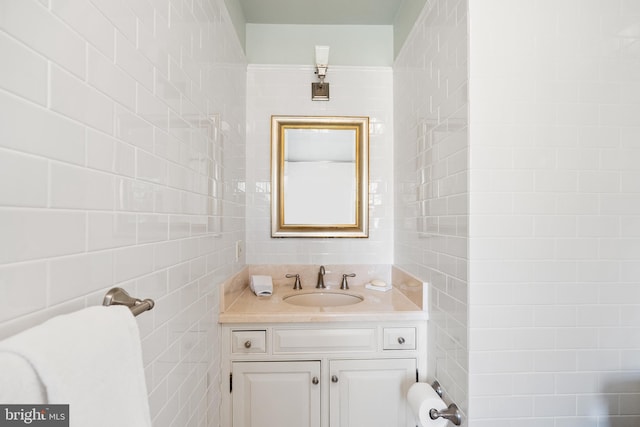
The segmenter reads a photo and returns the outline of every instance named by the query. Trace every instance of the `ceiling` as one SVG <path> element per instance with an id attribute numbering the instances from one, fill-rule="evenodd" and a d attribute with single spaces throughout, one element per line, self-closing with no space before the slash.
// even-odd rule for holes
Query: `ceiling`
<path id="1" fill-rule="evenodd" d="M 398 11 L 404 0 L 271 0 L 239 0 L 246 22 L 254 24 L 294 24 L 317 25 L 393 25 Z"/>

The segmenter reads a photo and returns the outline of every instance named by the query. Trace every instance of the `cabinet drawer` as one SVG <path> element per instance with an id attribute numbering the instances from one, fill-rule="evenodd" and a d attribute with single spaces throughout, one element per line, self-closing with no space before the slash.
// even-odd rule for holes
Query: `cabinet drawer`
<path id="1" fill-rule="evenodd" d="M 273 349 L 274 353 L 309 352 L 334 352 L 375 351 L 375 329 L 366 329 L 337 329 L 315 330 L 277 329 L 273 331 L 274 338 Z"/>
<path id="2" fill-rule="evenodd" d="M 266 353 L 266 330 L 252 330 L 248 331 L 244 330 L 242 331 L 232 331 L 232 353 L 240 354 L 257 353 Z"/>
<path id="3" fill-rule="evenodd" d="M 414 350 L 416 347 L 416 333 L 415 328 L 384 328 L 383 333 L 383 350 Z"/>

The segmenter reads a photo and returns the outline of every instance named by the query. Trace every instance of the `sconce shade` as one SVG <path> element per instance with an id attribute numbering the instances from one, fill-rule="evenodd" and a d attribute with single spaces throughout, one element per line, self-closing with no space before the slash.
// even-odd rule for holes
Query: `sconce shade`
<path id="1" fill-rule="evenodd" d="M 327 67 L 328 65 L 329 49 L 331 48 L 328 46 L 320 46 L 316 45 L 315 48 L 315 59 L 316 59 L 315 63 L 317 67 Z"/>

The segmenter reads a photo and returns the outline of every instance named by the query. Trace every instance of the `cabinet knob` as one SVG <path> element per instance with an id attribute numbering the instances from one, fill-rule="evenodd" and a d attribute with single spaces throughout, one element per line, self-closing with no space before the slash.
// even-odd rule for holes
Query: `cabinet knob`
<path id="1" fill-rule="evenodd" d="M 248 349 L 251 348 L 252 344 L 250 340 L 248 340 L 244 343 L 244 347 Z"/>
<path id="2" fill-rule="evenodd" d="M 315 385 L 316 385 L 320 382 L 319 381 L 318 377 L 315 377 L 315 375 L 312 379 L 312 383 Z"/>
<path id="3" fill-rule="evenodd" d="M 398 341 L 399 344 L 403 344 L 405 343 L 405 339 L 402 337 L 398 337 L 397 341 Z"/>
<path id="4" fill-rule="evenodd" d="M 336 375 L 332 375 L 331 380 L 333 383 L 337 383 L 338 381 L 338 377 Z"/>

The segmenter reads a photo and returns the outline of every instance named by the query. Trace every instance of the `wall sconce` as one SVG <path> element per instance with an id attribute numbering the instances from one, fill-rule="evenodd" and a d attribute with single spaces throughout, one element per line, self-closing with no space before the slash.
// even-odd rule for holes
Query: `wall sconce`
<path id="1" fill-rule="evenodd" d="M 325 83 L 324 81 L 328 67 L 329 46 L 315 46 L 315 59 L 316 69 L 315 73 L 321 81 L 312 83 L 312 100 L 318 100 L 329 101 L 329 83 Z"/>

